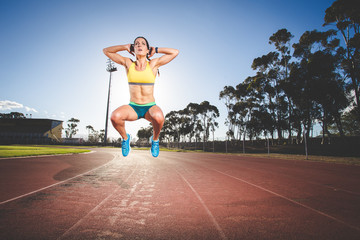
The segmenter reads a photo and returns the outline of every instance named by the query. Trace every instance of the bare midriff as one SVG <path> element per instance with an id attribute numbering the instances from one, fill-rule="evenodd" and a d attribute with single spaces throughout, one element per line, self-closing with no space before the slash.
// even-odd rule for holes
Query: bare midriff
<path id="1" fill-rule="evenodd" d="M 154 85 L 129 85 L 130 97 L 130 101 L 133 102 L 137 104 L 146 104 L 151 102 L 155 102 L 155 99 L 153 95 L 154 91 Z"/>

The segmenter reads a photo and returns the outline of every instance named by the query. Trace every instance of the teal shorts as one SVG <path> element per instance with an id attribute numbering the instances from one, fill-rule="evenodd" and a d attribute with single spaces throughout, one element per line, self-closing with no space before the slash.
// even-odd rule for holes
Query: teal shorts
<path id="1" fill-rule="evenodd" d="M 145 104 L 137 104 L 133 102 L 130 102 L 129 105 L 130 106 L 134 109 L 138 116 L 138 119 L 146 117 L 145 116 L 145 115 L 152 106 L 156 105 L 156 103 L 154 102 L 149 103 Z"/>

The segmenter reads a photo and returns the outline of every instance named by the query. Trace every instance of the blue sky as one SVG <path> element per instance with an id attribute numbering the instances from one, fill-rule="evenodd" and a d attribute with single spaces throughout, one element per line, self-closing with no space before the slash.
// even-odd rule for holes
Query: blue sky
<path id="1" fill-rule="evenodd" d="M 326 8 L 332 5 L 332 0 L 303 1 L 287 0 L 260 1 L 244 0 L 227 0 L 156 1 L 74 0 L 20 1 L 0 0 L 0 112 L 5 113 L 15 111 L 31 114 L 33 118 L 47 118 L 63 120 L 66 127 L 66 121 L 73 117 L 80 119 L 78 137 L 87 135 L 86 125 L 91 125 L 97 130 L 104 129 L 109 75 L 106 71 L 106 56 L 102 53 L 103 48 L 114 45 L 131 43 L 138 36 L 145 36 L 152 46 L 177 48 L 181 51 L 178 57 L 167 65 L 160 68 L 160 78 L 156 78 L 155 99 L 165 114 L 173 110 L 184 109 L 189 102 L 199 103 L 205 100 L 218 107 L 221 115 L 218 120 L 220 127 L 215 134 L 216 139 L 224 139 L 226 131 L 224 124 L 227 113 L 224 104 L 219 98 L 219 92 L 227 85 L 235 86 L 254 73 L 251 68 L 252 60 L 275 49 L 268 42 L 269 37 L 279 29 L 286 28 L 294 35 L 292 43 L 296 42 L 305 31 L 314 29 L 325 30 L 322 26 Z M 118 66 L 118 71 L 113 74 L 110 111 L 129 102 L 129 97 L 126 73 L 122 67 Z M 146 120 L 127 123 L 127 128 L 130 134 L 135 135 L 140 128 L 149 126 Z M 115 138 L 119 136 L 109 123 L 109 136 Z"/>

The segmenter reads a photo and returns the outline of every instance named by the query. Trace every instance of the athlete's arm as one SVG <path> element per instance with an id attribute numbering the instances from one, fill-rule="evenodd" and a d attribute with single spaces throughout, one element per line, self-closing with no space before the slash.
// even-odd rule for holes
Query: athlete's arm
<path id="1" fill-rule="evenodd" d="M 179 52 L 179 50 L 171 48 L 158 48 L 158 53 L 164 54 L 164 55 L 158 58 L 155 58 L 151 60 L 152 64 L 157 68 L 166 64 L 173 60 L 178 54 Z M 153 50 L 151 53 L 150 58 L 155 52 L 155 48 L 153 48 Z"/>
<path id="2" fill-rule="evenodd" d="M 123 51 L 127 51 L 131 54 L 134 55 L 130 50 L 131 44 L 128 44 L 124 45 L 120 45 L 108 47 L 103 49 L 104 54 L 111 59 L 111 60 L 128 68 L 131 63 L 131 62 L 130 58 L 124 57 L 117 53 L 118 52 Z"/>

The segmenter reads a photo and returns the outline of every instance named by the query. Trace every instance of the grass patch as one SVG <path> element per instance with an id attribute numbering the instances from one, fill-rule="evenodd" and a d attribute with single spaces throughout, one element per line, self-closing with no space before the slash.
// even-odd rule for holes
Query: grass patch
<path id="1" fill-rule="evenodd" d="M 46 146 L 28 146 L 12 145 L 10 146 L 0 146 L 0 158 L 19 157 L 29 156 L 48 155 L 67 154 L 80 153 L 89 152 L 91 151 L 86 149 L 70 148 L 66 147 L 66 148 L 62 147 Z"/>

